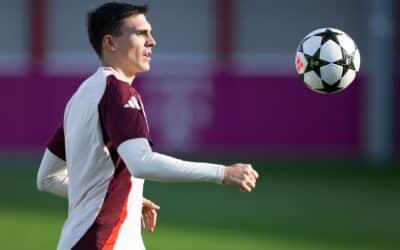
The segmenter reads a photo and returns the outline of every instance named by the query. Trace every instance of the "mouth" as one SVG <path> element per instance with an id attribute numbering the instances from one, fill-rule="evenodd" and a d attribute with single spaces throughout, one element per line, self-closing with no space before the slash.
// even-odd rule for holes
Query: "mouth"
<path id="1" fill-rule="evenodd" d="M 151 60 L 152 52 L 151 51 L 147 51 L 144 53 L 144 57 L 150 60 Z"/>

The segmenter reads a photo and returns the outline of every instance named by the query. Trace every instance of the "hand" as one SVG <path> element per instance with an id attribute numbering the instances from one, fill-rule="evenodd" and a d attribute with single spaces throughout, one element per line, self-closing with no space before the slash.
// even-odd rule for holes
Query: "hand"
<path id="1" fill-rule="evenodd" d="M 230 186 L 239 187 L 242 192 L 250 192 L 255 188 L 256 180 L 259 176 L 257 172 L 253 169 L 251 164 L 248 164 L 238 163 L 230 166 L 226 166 L 224 170 L 224 175 L 223 184 Z"/>
<path id="2" fill-rule="evenodd" d="M 155 226 L 156 226 L 157 216 L 157 211 L 161 208 L 156 204 L 154 203 L 150 200 L 143 198 L 142 209 L 142 228 L 147 230 L 149 232 L 154 232 Z"/>

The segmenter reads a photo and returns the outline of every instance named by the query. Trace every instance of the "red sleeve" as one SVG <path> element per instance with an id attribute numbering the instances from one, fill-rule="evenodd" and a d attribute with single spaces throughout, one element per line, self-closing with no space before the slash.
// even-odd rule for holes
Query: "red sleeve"
<path id="1" fill-rule="evenodd" d="M 62 159 L 65 161 L 66 160 L 65 153 L 65 143 L 63 126 L 61 125 L 56 131 L 50 139 L 47 145 L 47 147 L 53 154 Z"/>
<path id="2" fill-rule="evenodd" d="M 150 139 L 148 127 L 137 92 L 128 84 L 120 81 L 113 76 L 109 76 L 107 79 L 107 83 L 105 91 L 99 105 L 99 111 L 102 127 L 108 137 L 116 148 L 123 142 L 129 139 L 138 138 L 147 138 L 150 142 Z"/>

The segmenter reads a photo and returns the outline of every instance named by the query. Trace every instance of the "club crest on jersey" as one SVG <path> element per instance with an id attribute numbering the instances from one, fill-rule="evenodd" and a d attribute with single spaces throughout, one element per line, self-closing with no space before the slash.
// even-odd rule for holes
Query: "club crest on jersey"
<path id="1" fill-rule="evenodd" d="M 123 107 L 125 108 L 129 108 L 141 110 L 140 106 L 137 100 L 133 95 L 129 100 Z"/>

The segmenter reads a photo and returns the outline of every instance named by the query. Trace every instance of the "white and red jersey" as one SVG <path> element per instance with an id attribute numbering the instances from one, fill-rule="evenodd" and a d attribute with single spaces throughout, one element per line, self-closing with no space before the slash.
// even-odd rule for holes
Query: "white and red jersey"
<path id="1" fill-rule="evenodd" d="M 70 99 L 65 110 L 63 125 L 59 128 L 49 142 L 38 171 L 37 182 L 38 189 L 63 197 L 68 197 L 68 216 L 64 225 L 57 250 L 75 249 L 94 250 L 125 250 L 129 249 L 143 250 L 144 246 L 141 235 L 141 218 L 143 186 L 144 179 L 166 182 L 201 182 L 222 183 L 224 176 L 224 166 L 217 164 L 185 161 L 151 151 L 150 136 L 142 102 L 139 94 L 131 85 L 118 79 L 118 74 L 110 68 L 99 68 L 99 70 L 85 81 Z"/>
<path id="2" fill-rule="evenodd" d="M 129 84 L 118 79 L 117 73 L 110 68 L 101 67 L 94 74 L 84 81 L 69 101 L 65 110 L 63 126 L 59 128 L 48 144 L 48 149 L 56 156 L 66 161 L 68 176 L 68 216 L 63 227 L 57 250 L 77 249 L 87 250 L 94 249 L 144 249 L 141 233 L 141 219 L 143 179 L 133 177 L 117 152 L 118 146 L 124 141 L 135 138 L 145 138 L 150 141 L 149 131 L 143 108 L 143 104 L 137 91 Z"/>

